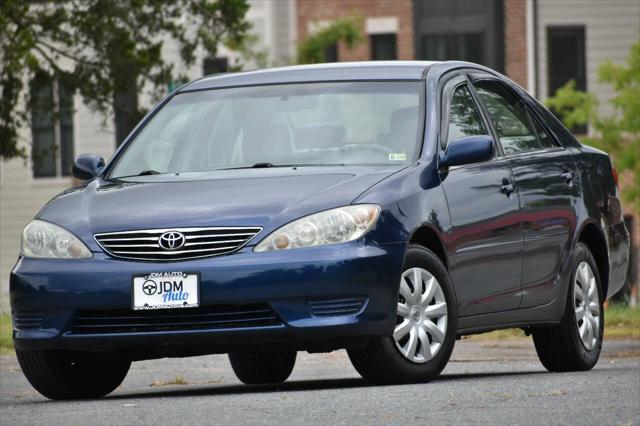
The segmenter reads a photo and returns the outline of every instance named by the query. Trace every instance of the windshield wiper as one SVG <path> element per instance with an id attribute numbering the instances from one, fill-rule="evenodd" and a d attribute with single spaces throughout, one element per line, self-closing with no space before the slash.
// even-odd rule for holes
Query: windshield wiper
<path id="1" fill-rule="evenodd" d="M 226 168 L 216 169 L 214 170 L 234 170 L 243 169 L 260 168 L 283 167 L 296 167 L 299 165 L 293 164 L 275 164 L 268 162 L 260 162 L 251 165 Z"/>
<path id="2" fill-rule="evenodd" d="M 345 163 L 328 164 L 320 163 L 286 164 L 275 164 L 268 162 L 260 162 L 252 165 L 246 166 L 242 166 L 226 168 L 216 169 L 214 170 L 236 170 L 240 169 L 263 168 L 270 168 L 274 167 L 281 168 L 292 167 L 290 168 L 305 167 L 316 167 L 339 166 L 345 166 Z"/>
<path id="3" fill-rule="evenodd" d="M 145 170 L 137 174 L 136 176 L 141 176 L 154 175 L 161 174 L 161 173 L 155 170 L 149 169 L 150 170 Z"/>

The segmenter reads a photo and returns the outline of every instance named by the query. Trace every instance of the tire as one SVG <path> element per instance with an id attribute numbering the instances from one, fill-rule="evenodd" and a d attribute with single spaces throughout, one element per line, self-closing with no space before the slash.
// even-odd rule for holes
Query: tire
<path id="1" fill-rule="evenodd" d="M 560 324 L 556 326 L 536 328 L 532 330 L 533 339 L 538 357 L 545 368 L 551 372 L 585 371 L 591 369 L 597 363 L 601 351 L 604 329 L 604 317 L 602 287 L 596 263 L 589 249 L 583 243 L 578 243 L 571 260 L 571 278 L 564 313 Z M 595 286 L 590 286 L 597 294 L 591 296 L 591 309 L 587 306 L 590 316 L 597 319 L 597 327 L 593 326 L 594 322 L 586 315 L 579 321 L 577 310 L 582 303 L 579 299 L 580 291 L 576 290 L 576 280 L 579 275 L 578 281 L 584 281 L 582 273 L 584 263 L 588 266 L 595 282 Z M 585 338 L 586 344 L 581 335 L 581 324 L 586 327 L 589 322 L 592 332 L 597 329 L 597 335 L 594 339 Z M 596 310 L 596 304 L 599 315 L 595 316 L 592 311 Z M 578 284 L 582 289 L 582 284 Z"/>
<path id="2" fill-rule="evenodd" d="M 388 384 L 425 382 L 437 377 L 447 364 L 455 343 L 457 331 L 457 304 L 454 291 L 446 268 L 437 256 L 430 251 L 420 246 L 410 245 L 406 252 L 398 298 L 398 315 L 393 336 L 373 337 L 364 348 L 348 349 L 348 354 L 354 367 L 365 380 L 378 384 Z M 420 299 L 428 300 L 423 304 L 414 304 L 412 300 L 416 301 L 413 282 L 417 281 L 413 272 L 417 268 L 425 271 L 429 274 L 422 273 Z M 432 301 L 427 298 L 431 274 L 440 288 L 440 293 L 436 288 Z M 443 305 L 447 306 L 445 316 L 441 316 Z M 416 333 L 418 341 L 413 348 L 411 344 L 412 339 L 416 340 Z M 440 332 L 435 334 L 434 325 L 439 328 Z M 427 352 L 427 345 L 423 341 L 428 341 L 429 347 Z M 436 311 L 441 315 L 434 318 Z M 407 312 L 409 305 L 414 306 Z M 404 305 L 402 312 L 400 305 Z"/>
<path id="3" fill-rule="evenodd" d="M 281 383 L 285 381 L 290 375 L 294 367 L 297 353 L 296 351 L 288 351 L 284 352 L 239 352 L 229 353 L 229 359 L 233 370 L 238 379 L 246 384 L 258 384 Z"/>
<path id="4" fill-rule="evenodd" d="M 16 350 L 16 354 L 22 370 L 30 384 L 42 395 L 52 400 L 97 398 L 108 394 L 117 388 L 123 381 L 131 365 L 131 361 L 115 357 L 111 354 L 100 354 L 77 352 L 45 351 L 26 351 Z"/>

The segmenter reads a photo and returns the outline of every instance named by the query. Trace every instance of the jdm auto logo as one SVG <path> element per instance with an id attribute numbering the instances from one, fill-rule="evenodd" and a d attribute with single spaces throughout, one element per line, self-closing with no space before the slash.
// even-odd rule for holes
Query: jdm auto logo
<path id="1" fill-rule="evenodd" d="M 184 235 L 177 231 L 168 231 L 159 236 L 158 243 L 160 247 L 166 250 L 175 250 L 181 248 L 186 243 L 186 239 Z"/>

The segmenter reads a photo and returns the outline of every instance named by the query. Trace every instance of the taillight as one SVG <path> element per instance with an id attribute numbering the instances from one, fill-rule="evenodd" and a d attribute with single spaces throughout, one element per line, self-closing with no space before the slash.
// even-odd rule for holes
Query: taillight
<path id="1" fill-rule="evenodd" d="M 618 179 L 618 173 L 616 169 L 612 163 L 612 174 L 614 182 L 616 186 L 617 188 L 618 186 L 619 177 Z"/>

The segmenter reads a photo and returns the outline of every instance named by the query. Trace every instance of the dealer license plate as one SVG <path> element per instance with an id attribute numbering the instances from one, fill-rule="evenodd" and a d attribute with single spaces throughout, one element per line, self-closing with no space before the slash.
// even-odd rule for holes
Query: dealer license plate
<path id="1" fill-rule="evenodd" d="M 132 306 L 134 310 L 162 309 L 173 308 L 186 308 L 199 306 L 199 273 L 173 272 L 159 272 L 142 275 L 137 275 L 133 277 L 133 295 Z"/>

